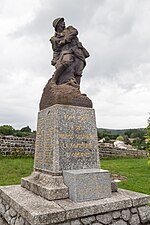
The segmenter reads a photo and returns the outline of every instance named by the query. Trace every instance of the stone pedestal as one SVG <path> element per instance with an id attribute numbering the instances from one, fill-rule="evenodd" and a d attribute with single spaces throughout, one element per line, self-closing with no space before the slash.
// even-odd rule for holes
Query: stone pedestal
<path id="1" fill-rule="evenodd" d="M 35 171 L 40 171 L 45 173 L 54 174 L 62 174 L 63 170 L 75 169 L 79 169 L 100 168 L 100 164 L 98 152 L 98 147 L 97 132 L 95 116 L 94 109 L 82 107 L 75 106 L 59 105 L 54 105 L 39 112 L 38 119 L 38 124 L 36 138 L 35 156 L 34 167 Z"/>
<path id="2" fill-rule="evenodd" d="M 97 130 L 94 109 L 82 107 L 61 105 L 54 105 L 39 112 L 38 119 L 38 125 L 36 139 L 36 143 L 34 165 L 35 172 L 30 176 L 22 179 L 21 186 L 49 200 L 64 199 L 69 197 L 75 201 L 85 201 L 103 198 L 111 196 L 111 187 L 110 174 L 106 171 L 100 170 L 100 163 L 98 149 Z M 64 185 L 63 178 L 66 180 Z"/>

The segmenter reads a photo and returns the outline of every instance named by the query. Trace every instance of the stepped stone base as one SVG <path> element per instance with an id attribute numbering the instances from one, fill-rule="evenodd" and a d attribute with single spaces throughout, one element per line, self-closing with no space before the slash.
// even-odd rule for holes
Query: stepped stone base
<path id="1" fill-rule="evenodd" d="M 31 176 L 24 178 L 22 178 L 21 182 L 21 186 L 31 191 L 36 194 L 49 200 L 63 199 L 68 198 L 68 187 L 64 185 L 63 178 L 62 176 L 53 176 L 46 174 L 38 172 L 33 172 Z"/>
<path id="2" fill-rule="evenodd" d="M 0 225 L 8 224 L 11 225 L 75 225 L 88 224 L 127 225 L 146 225 L 150 224 L 150 209 L 147 205 L 150 201 L 150 196 L 143 194 L 133 192 L 124 190 L 117 190 L 119 191 L 111 194 L 113 195 L 109 198 L 79 203 L 74 202 L 69 199 L 50 201 L 45 199 L 18 185 L 0 187 Z"/>

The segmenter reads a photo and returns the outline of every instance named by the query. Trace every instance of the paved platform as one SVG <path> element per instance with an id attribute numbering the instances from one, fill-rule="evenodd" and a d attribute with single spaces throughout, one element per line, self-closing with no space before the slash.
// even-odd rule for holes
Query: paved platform
<path id="1" fill-rule="evenodd" d="M 20 215 L 27 220 L 29 224 L 38 225 L 43 225 L 56 223 L 57 224 L 65 221 L 83 217 L 102 213 L 106 213 L 112 211 L 120 210 L 132 207 L 147 205 L 150 201 L 150 196 L 143 194 L 120 189 L 116 192 L 112 193 L 112 197 L 103 199 L 78 203 L 73 202 L 69 199 L 50 201 L 43 198 L 24 188 L 19 185 L 13 185 L 11 186 L 6 186 L 0 187 L 0 198 L 2 199 Z"/>

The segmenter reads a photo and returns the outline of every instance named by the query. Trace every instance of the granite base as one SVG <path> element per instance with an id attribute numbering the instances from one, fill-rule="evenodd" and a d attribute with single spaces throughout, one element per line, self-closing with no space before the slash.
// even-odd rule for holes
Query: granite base
<path id="1" fill-rule="evenodd" d="M 74 201 L 77 202 L 81 202 L 85 201 L 94 200 L 111 197 L 111 183 L 110 174 L 108 171 L 100 169 L 84 169 L 80 170 L 64 170 L 63 173 L 64 182 L 69 188 L 69 198 Z"/>
<path id="2" fill-rule="evenodd" d="M 54 174 L 56 175 L 61 174 L 63 170 L 79 169 L 83 169 L 100 168 L 100 163 L 98 151 L 98 147 L 97 130 L 94 109 L 83 107 L 64 105 L 55 105 L 40 111 L 38 115 L 38 123 L 36 137 L 35 152 L 34 167 L 35 171 L 40 171 L 44 173 Z"/>
<path id="3" fill-rule="evenodd" d="M 150 209 L 147 205 L 150 201 L 150 196 L 125 190 L 117 190 L 119 191 L 111 194 L 113 195 L 109 198 L 79 203 L 74 202 L 69 199 L 61 200 L 50 201 L 43 198 L 23 188 L 19 185 L 0 187 L 0 215 L 3 217 L 0 219 L 0 223 L 3 219 L 10 225 L 70 225 L 91 224 L 98 225 L 96 224 L 119 225 L 145 225 L 150 223 Z"/>

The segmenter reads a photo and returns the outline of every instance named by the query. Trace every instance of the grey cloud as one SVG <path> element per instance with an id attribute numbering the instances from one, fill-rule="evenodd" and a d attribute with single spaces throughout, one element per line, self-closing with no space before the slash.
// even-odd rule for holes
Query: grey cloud
<path id="1" fill-rule="evenodd" d="M 74 25 L 79 31 L 79 38 L 90 53 L 91 57 L 87 59 L 87 65 L 83 73 L 83 77 L 81 87 L 82 92 L 87 93 L 89 97 L 93 100 L 98 116 L 97 120 L 100 127 L 103 119 L 103 124 L 110 127 L 115 126 L 112 120 L 116 121 L 116 117 L 125 118 L 129 117 L 129 114 L 136 114 L 131 106 L 132 113 L 125 109 L 129 105 L 127 100 L 131 100 L 134 109 L 136 105 L 136 94 L 135 90 L 139 93 L 140 90 L 146 90 L 141 93 L 138 105 L 142 105 L 143 110 L 147 110 L 146 102 L 149 102 L 146 97 L 149 93 L 149 82 L 150 65 L 149 61 L 150 55 L 150 45 L 149 41 L 150 33 L 148 28 L 150 16 L 147 12 L 148 5 L 150 5 L 147 1 L 131 0 L 81 0 L 50 0 L 41 0 L 39 7 L 33 7 L 33 17 L 25 23 L 21 23 L 16 27 L 16 31 L 10 34 L 0 42 L 1 58 L 1 65 L 0 69 L 1 79 L 0 91 L 2 108 L 0 116 L 2 122 L 10 122 L 22 127 L 22 123 L 35 123 L 35 115 L 38 110 L 38 105 L 41 94 L 45 84 L 49 78 L 53 74 L 54 68 L 49 64 L 52 57 L 52 50 L 48 38 L 55 33 L 51 24 L 54 18 L 62 16 L 66 19 L 66 25 Z M 143 107 L 142 103 L 142 97 L 147 99 Z M 117 123 L 121 126 L 120 123 L 124 125 L 120 119 Z M 128 119 L 128 124 L 132 124 L 132 120 Z M 142 111 L 138 112 L 142 116 Z M 8 1 L 5 6 L 7 8 Z M 116 110 L 112 111 L 116 106 Z M 122 102 L 123 98 L 124 104 Z"/>
<path id="2" fill-rule="evenodd" d="M 18 37 L 26 35 L 31 36 L 32 36 L 32 38 L 37 35 L 41 37 L 42 38 L 47 37 L 51 34 L 53 33 L 52 21 L 56 18 L 59 17 L 64 17 L 66 20 L 67 25 L 78 25 L 78 29 L 83 30 L 87 27 L 89 22 L 95 13 L 95 11 L 105 3 L 105 0 L 94 0 L 91 5 L 91 0 L 81 0 L 83 1 L 78 0 L 74 1 L 66 0 L 62 1 L 58 0 L 42 0 L 41 3 L 41 7 L 34 18 L 27 24 L 17 30 L 14 33 L 10 34 L 14 37 Z"/>

